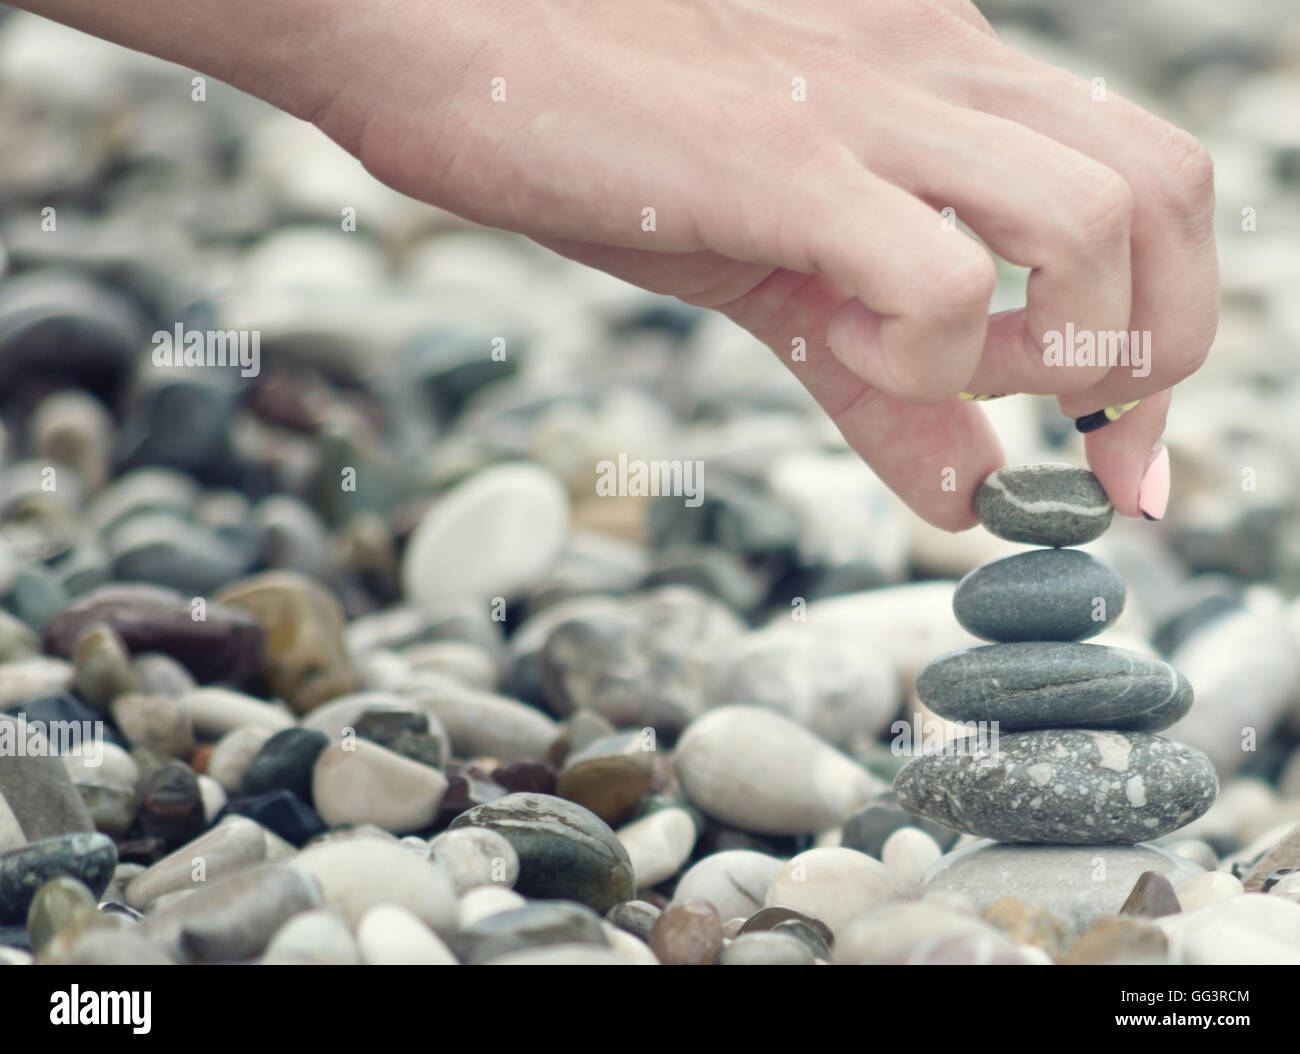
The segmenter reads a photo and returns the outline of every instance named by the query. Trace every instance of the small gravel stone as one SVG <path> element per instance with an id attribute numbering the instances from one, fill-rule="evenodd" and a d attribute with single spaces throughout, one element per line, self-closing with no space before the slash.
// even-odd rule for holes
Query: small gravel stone
<path id="1" fill-rule="evenodd" d="M 715 908 L 710 902 L 698 898 L 674 902 L 665 908 L 653 926 L 650 942 L 651 949 L 660 962 L 667 965 L 710 965 L 715 964 L 722 949 L 721 921 Z"/>
<path id="2" fill-rule="evenodd" d="M 915 895 L 920 888 L 924 875 L 943 855 L 942 849 L 928 834 L 917 828 L 908 826 L 894 831 L 884 843 L 881 859 L 904 891 L 910 895 Z"/>
<path id="3" fill-rule="evenodd" d="M 27 840 L 17 819 L 4 797 L 0 793 L 0 853 L 26 845 Z"/>
<path id="4" fill-rule="evenodd" d="M 1001 930 L 1018 945 L 1031 945 L 1041 948 L 1054 959 L 1061 958 L 1073 934 L 1073 927 L 1050 911 L 1014 897 L 1004 897 L 983 910 L 980 918 Z"/>
<path id="5" fill-rule="evenodd" d="M 577 900 L 602 913 L 635 894 L 635 883 L 630 858 L 612 830 L 591 812 L 561 798 L 520 792 L 467 810 L 453 821 L 450 828 L 486 827 L 501 833 L 514 847 L 521 865 L 515 889 L 527 897 Z"/>
<path id="6" fill-rule="evenodd" d="M 310 729 L 294 727 L 273 734 L 263 745 L 244 772 L 240 784 L 240 794 L 246 796 L 282 789 L 290 791 L 308 804 L 312 803 L 311 788 L 313 766 L 330 742 L 323 733 Z"/>
<path id="7" fill-rule="evenodd" d="M 61 754 L 61 760 L 74 782 L 102 782 L 133 785 L 141 778 L 140 767 L 127 751 L 113 743 L 106 740 L 93 749 L 82 748 L 79 752 Z"/>
<path id="8" fill-rule="evenodd" d="M 1243 888 L 1248 892 L 1261 890 L 1266 879 L 1279 869 L 1300 867 L 1300 825 L 1298 825 L 1257 861 L 1247 874 L 1242 878 Z"/>
<path id="9" fill-rule="evenodd" d="M 82 882 L 70 876 L 60 875 L 52 878 L 38 889 L 32 898 L 27 914 L 26 923 L 33 949 L 38 953 L 50 943 L 59 932 L 71 928 L 81 928 L 97 919 L 96 895 Z"/>
<path id="10" fill-rule="evenodd" d="M 1249 893 L 1210 904 L 1196 911 L 1167 916 L 1154 921 L 1169 939 L 1170 962 L 1185 965 L 1240 965 L 1291 966 L 1300 965 L 1300 905 L 1284 898 Z"/>
<path id="11" fill-rule="evenodd" d="M 1000 948 L 1011 944 L 996 928 L 968 913 L 926 902 L 886 903 L 855 919 L 835 942 L 833 955 L 835 964 L 854 964 L 896 961 L 919 952 L 933 942 L 972 938 L 992 939 Z"/>
<path id="12" fill-rule="evenodd" d="M 255 727 L 272 733 L 294 726 L 293 718 L 283 710 L 255 697 L 227 689 L 206 687 L 188 692 L 176 699 L 178 706 L 190 717 L 196 735 L 214 740 L 238 728 Z"/>
<path id="13" fill-rule="evenodd" d="M 16 718 L 0 714 L 0 755 L 4 756 L 0 769 L 0 792 L 27 839 L 33 841 L 64 834 L 94 831 L 93 819 L 62 763 L 41 731 Z"/>
<path id="14" fill-rule="evenodd" d="M 688 726 L 675 751 L 675 770 L 685 793 L 704 813 L 724 823 L 759 834 L 803 834 L 817 832 L 841 824 L 883 787 L 870 773 L 789 719 L 758 707 L 735 705 L 714 709 Z"/>
<path id="15" fill-rule="evenodd" d="M 266 637 L 260 625 L 244 612 L 216 603 L 207 604 L 203 619 L 194 619 L 191 598 L 171 590 L 140 584 L 113 584 L 92 591 L 61 610 L 44 629 L 44 649 L 49 655 L 70 656 L 80 635 L 91 625 L 101 622 L 113 627 L 131 653 L 161 652 L 181 662 L 200 683 L 226 679 L 238 681 L 259 667 Z"/>
<path id="16" fill-rule="evenodd" d="M 254 796 L 230 797 L 225 806 L 226 815 L 236 815 L 253 820 L 262 827 L 269 843 L 273 839 L 289 846 L 302 846 L 328 830 L 327 826 L 317 813 L 288 790 L 277 790 Z M 363 825 L 375 830 L 371 825 Z"/>
<path id="17" fill-rule="evenodd" d="M 479 886 L 494 885 L 509 888 L 517 881 L 520 869 L 520 861 L 511 843 L 497 831 L 482 827 L 464 827 L 443 832 L 431 840 L 429 845 L 434 861 L 448 872 L 459 896 Z"/>
<path id="18" fill-rule="evenodd" d="M 362 960 L 368 965 L 456 965 L 457 959 L 445 942 L 417 917 L 402 907 L 391 905 L 380 905 L 369 909 L 358 923 L 356 937 Z"/>
<path id="19" fill-rule="evenodd" d="M 1140 875 L 1131 892 L 1120 909 L 1120 915 L 1155 918 L 1177 913 L 1181 910 L 1178 896 L 1168 878 L 1154 871 L 1148 871 Z"/>
<path id="20" fill-rule="evenodd" d="M 236 727 L 223 735 L 214 746 L 207 760 L 206 773 L 218 782 L 227 793 L 233 795 L 238 794 L 245 774 L 254 760 L 274 733 L 271 729 L 254 725 Z"/>
<path id="21" fill-rule="evenodd" d="M 76 785 L 91 814 L 97 830 L 115 837 L 124 837 L 131 828 L 137 815 L 138 803 L 136 792 L 130 784 L 108 783 L 95 783 L 82 781 Z"/>
<path id="22" fill-rule="evenodd" d="M 261 828 L 256 823 L 238 818 L 223 822 L 155 863 L 129 882 L 125 889 L 126 904 L 138 910 L 147 910 L 158 898 L 180 889 L 190 889 L 261 863 L 266 857 L 266 842 Z"/>
<path id="23" fill-rule="evenodd" d="M 171 761 L 145 777 L 139 785 L 139 806 L 136 819 L 142 837 L 161 839 L 168 849 L 184 845 L 199 836 L 206 828 L 202 797 L 196 775 L 183 761 Z"/>
<path id="24" fill-rule="evenodd" d="M 535 466 L 521 463 L 490 468 L 439 498 L 416 527 L 406 548 L 401 571 L 404 596 L 417 607 L 432 608 L 449 596 L 489 599 L 496 595 L 511 597 L 539 581 L 558 557 L 569 527 L 569 502 L 564 488 L 553 475 Z"/>
<path id="25" fill-rule="evenodd" d="M 1168 941 L 1162 930 L 1145 920 L 1126 916 L 1100 920 L 1072 944 L 1061 961 L 1063 965 L 1147 965 L 1167 962 Z"/>
<path id="26" fill-rule="evenodd" d="M 813 953 L 805 943 L 788 934 L 772 932 L 755 932 L 739 936 L 723 949 L 719 960 L 722 965 L 812 965 L 814 961 Z"/>
<path id="27" fill-rule="evenodd" d="M 870 805 L 848 819 L 841 828 L 841 845 L 881 859 L 884 845 L 895 831 L 905 827 L 914 827 L 927 833 L 945 852 L 953 846 L 961 835 L 954 829 L 922 817 L 914 816 L 898 806 L 892 792 L 886 792 Z"/>
<path id="28" fill-rule="evenodd" d="M 507 697 L 472 690 L 450 679 L 424 673 L 411 686 L 411 700 L 423 706 L 440 721 L 449 736 L 453 752 L 460 757 L 489 756 L 504 762 L 543 760 L 558 731 L 558 726 L 552 718 L 533 707 Z"/>
<path id="29" fill-rule="evenodd" d="M 671 807 L 658 809 L 618 830 L 617 836 L 629 855 L 638 889 L 650 888 L 677 874 L 689 857 L 696 841 L 697 831 L 695 821 L 685 809 Z"/>
<path id="30" fill-rule="evenodd" d="M 1191 878 L 1178 889 L 1177 894 L 1181 911 L 1190 913 L 1205 906 L 1244 894 L 1244 888 L 1240 879 L 1230 873 L 1222 871 L 1206 871 Z"/>
<path id="31" fill-rule="evenodd" d="M 489 885 L 474 888 L 462 895 L 459 902 L 458 913 L 460 928 L 464 930 L 480 920 L 500 912 L 509 911 L 524 907 L 528 901 L 511 889 L 500 886 Z"/>
<path id="32" fill-rule="evenodd" d="M 764 906 L 768 889 L 786 864 L 783 859 L 756 851 L 738 849 L 720 851 L 703 857 L 691 866 L 678 881 L 674 896 L 681 899 L 703 899 L 713 903 L 720 916 L 730 919 L 736 917 L 748 918 Z"/>
<path id="33" fill-rule="evenodd" d="M 452 945 L 458 958 L 468 964 L 481 963 L 520 949 L 542 946 L 586 943 L 608 947 L 600 919 L 588 906 L 566 901 L 527 904 L 521 908 L 493 914 L 462 930 Z"/>
<path id="34" fill-rule="evenodd" d="M 352 925 L 356 925 L 369 909 L 381 904 L 391 904 L 407 908 L 445 939 L 453 937 L 458 927 L 456 896 L 451 880 L 441 869 L 397 843 L 367 836 L 322 844 L 305 849 L 288 864 L 314 877 L 320 885 L 326 903 Z"/>
<path id="35" fill-rule="evenodd" d="M 446 778 L 436 769 L 404 757 L 366 740 L 358 740 L 329 745 L 316 760 L 312 774 L 312 799 L 321 818 L 330 826 L 368 822 L 397 834 L 404 834 L 433 826 L 448 786 Z"/>
<path id="36" fill-rule="evenodd" d="M 323 702 L 354 689 L 355 678 L 343 638 L 344 618 L 340 605 L 331 593 L 304 576 L 288 571 L 272 571 L 233 583 L 217 594 L 217 603 L 247 612 L 261 625 L 266 635 L 266 648 L 260 672 L 274 693 L 284 699 L 300 714 Z"/>
<path id="37" fill-rule="evenodd" d="M 321 893 L 313 880 L 298 870 L 274 865 L 263 865 L 226 877 L 195 890 L 174 903 L 149 915 L 144 931 L 178 958 L 199 962 L 225 962 L 252 959 L 262 953 L 275 933 L 295 914 L 321 907 Z"/>
<path id="38" fill-rule="evenodd" d="M 112 840 L 100 833 L 74 833 L 33 841 L 23 847 L 0 854 L 0 925 L 25 922 L 30 905 L 37 892 L 46 882 L 60 874 L 68 875 L 82 882 L 96 897 L 107 887 L 117 863 L 117 852 Z"/>
<path id="39" fill-rule="evenodd" d="M 154 694 L 129 693 L 116 696 L 110 707 L 114 722 L 132 746 L 144 746 L 164 757 L 187 759 L 196 747 L 193 722 L 188 712 L 172 698 Z"/>
<path id="40" fill-rule="evenodd" d="M 597 739 L 581 750 L 570 753 L 557 777 L 555 794 L 586 807 L 611 826 L 624 822 L 649 787 L 655 772 L 654 744 L 638 731 Z"/>
<path id="41" fill-rule="evenodd" d="M 330 910 L 320 909 L 297 914 L 284 923 L 271 939 L 261 959 L 261 963 L 275 965 L 360 965 L 362 961 L 360 952 L 348 926 L 339 916 Z"/>
<path id="42" fill-rule="evenodd" d="M 74 669 L 73 687 L 80 698 L 101 711 L 107 711 L 111 703 L 117 696 L 138 690 L 138 680 L 125 646 L 112 626 L 100 623 L 89 626 L 77 640 L 73 653 Z"/>
<path id="43" fill-rule="evenodd" d="M 839 847 L 811 849 L 790 859 L 773 881 L 766 894 L 765 906 L 793 908 L 819 919 L 836 935 L 855 918 L 884 901 L 902 899 L 904 891 L 884 864 L 865 854 Z"/>
<path id="44" fill-rule="evenodd" d="M 633 935 L 648 944 L 655 923 L 661 913 L 660 909 L 646 901 L 640 900 L 630 900 L 617 905 L 607 914 L 606 919 L 615 926 Z"/>

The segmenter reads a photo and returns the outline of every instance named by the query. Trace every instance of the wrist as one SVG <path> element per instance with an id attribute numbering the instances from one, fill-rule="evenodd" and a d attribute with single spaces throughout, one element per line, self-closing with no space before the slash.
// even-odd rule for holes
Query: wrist
<path id="1" fill-rule="evenodd" d="M 106 5 L 98 0 L 7 0 L 14 6 L 113 42 L 206 74 L 265 100 L 307 121 L 326 110 L 337 91 L 333 75 L 348 43 L 352 23 L 371 16 L 357 14 L 362 6 L 334 0 L 129 0 Z M 380 0 L 372 6 L 385 8 L 393 6 Z"/>

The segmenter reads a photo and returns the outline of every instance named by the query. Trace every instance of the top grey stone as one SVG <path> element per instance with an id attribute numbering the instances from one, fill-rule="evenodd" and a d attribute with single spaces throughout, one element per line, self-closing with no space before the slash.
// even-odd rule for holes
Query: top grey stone
<path id="1" fill-rule="evenodd" d="M 1110 525 L 1113 509 L 1103 489 L 1091 472 L 1080 467 L 1061 463 L 1005 467 L 994 472 L 981 483 L 975 494 L 974 506 L 981 523 L 990 533 L 1010 541 L 1059 547 L 1083 544 L 1099 537 Z"/>

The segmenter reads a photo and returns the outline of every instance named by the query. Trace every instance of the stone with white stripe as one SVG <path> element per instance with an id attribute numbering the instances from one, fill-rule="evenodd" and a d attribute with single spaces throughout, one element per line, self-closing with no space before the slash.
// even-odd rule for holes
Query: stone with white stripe
<path id="1" fill-rule="evenodd" d="M 1057 462 L 1005 467 L 994 472 L 981 483 L 974 498 L 975 511 L 985 529 L 996 536 L 1013 542 L 1060 547 L 1084 544 L 1099 537 L 1110 525 L 1113 509 L 1103 489 L 1091 472 L 1079 467 Z"/>
<path id="2" fill-rule="evenodd" d="M 957 722 L 997 722 L 1000 732 L 1066 727 L 1152 732 L 1164 729 L 1186 714 L 1192 703 L 1193 689 L 1185 676 L 1167 662 L 1130 650 L 1076 642 L 1034 641 L 983 646 L 944 654 L 929 662 L 916 677 L 917 696 L 938 715 Z"/>

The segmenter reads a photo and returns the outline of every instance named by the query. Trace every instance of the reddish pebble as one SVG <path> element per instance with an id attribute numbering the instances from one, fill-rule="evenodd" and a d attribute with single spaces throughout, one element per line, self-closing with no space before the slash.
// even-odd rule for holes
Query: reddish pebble
<path id="1" fill-rule="evenodd" d="M 722 948 L 722 924 L 716 910 L 710 902 L 699 898 L 693 898 L 685 901 L 671 904 L 664 910 L 656 922 L 651 933 L 650 946 L 661 963 L 667 965 L 710 965 L 715 963 Z"/>

